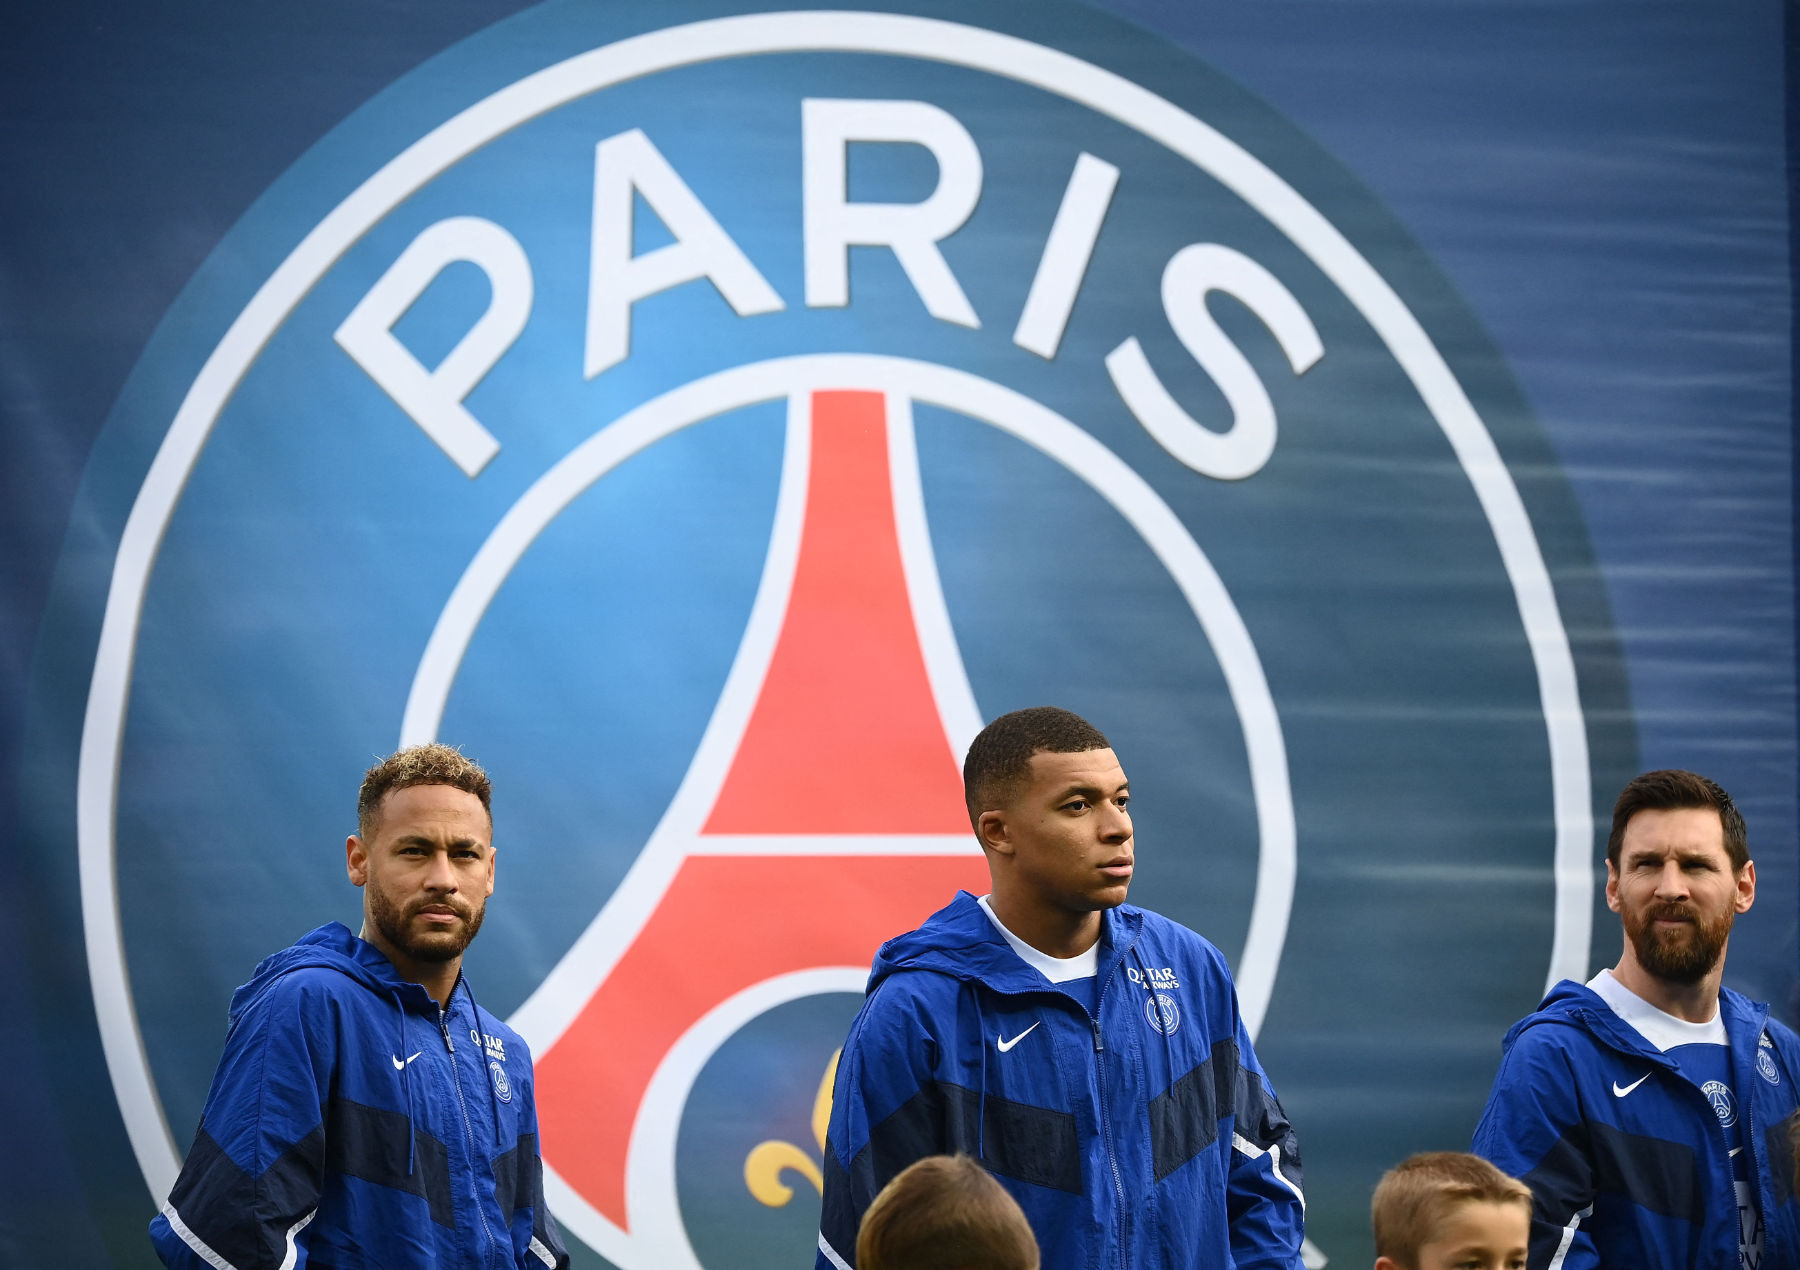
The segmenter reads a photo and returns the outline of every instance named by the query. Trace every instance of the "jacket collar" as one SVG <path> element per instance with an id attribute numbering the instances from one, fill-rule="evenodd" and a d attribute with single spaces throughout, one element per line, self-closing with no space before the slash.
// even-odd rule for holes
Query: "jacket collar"
<path id="1" fill-rule="evenodd" d="M 878 951 L 867 988 L 871 993 L 888 975 L 905 970 L 930 970 L 962 980 L 980 982 L 997 993 L 1019 993 L 1055 990 L 1048 980 L 1010 947 L 971 893 L 960 890 L 954 899 L 915 930 L 888 941 Z M 1143 911 L 1127 904 L 1103 912 L 1096 975 L 1103 984 L 1131 950 L 1142 928 Z"/>
<path id="2" fill-rule="evenodd" d="M 1644 1038 L 1637 1029 L 1619 1017 L 1604 1000 L 1584 984 L 1563 979 L 1546 996 L 1537 1011 L 1516 1022 L 1506 1035 L 1503 1047 L 1508 1050 L 1526 1029 L 1546 1023 L 1560 1023 L 1581 1027 L 1603 1043 L 1621 1052 L 1670 1066 L 1670 1061 Z M 1768 1007 L 1728 988 L 1720 989 L 1720 1014 L 1735 1061 L 1739 1055 L 1752 1062 L 1766 1023 Z"/>
<path id="3" fill-rule="evenodd" d="M 381 996 L 398 1001 L 404 1009 L 437 1016 L 437 1003 L 423 986 L 402 978 L 392 962 L 374 945 L 353 934 L 341 923 L 331 922 L 312 930 L 288 947 L 268 956 L 258 965 L 250 981 L 234 992 L 229 1015 L 234 1021 L 247 1006 L 283 976 L 303 968 L 327 968 L 341 973 Z M 455 1010 L 458 993 L 453 993 L 447 1012 Z"/>

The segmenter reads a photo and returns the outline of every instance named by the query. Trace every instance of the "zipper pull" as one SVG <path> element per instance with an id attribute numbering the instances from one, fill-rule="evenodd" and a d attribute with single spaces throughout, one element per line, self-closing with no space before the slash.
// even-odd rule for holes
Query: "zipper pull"
<path id="1" fill-rule="evenodd" d="M 448 1025 L 447 1015 L 442 1006 L 440 1006 L 440 1029 L 446 1044 L 447 1050 L 452 1054 L 456 1053 Z"/>
<path id="2" fill-rule="evenodd" d="M 1094 1048 L 1096 1052 L 1104 1052 L 1105 1048 L 1103 1043 L 1100 1024 L 1098 1019 L 1090 1016 L 1090 1022 L 1094 1037 Z"/>

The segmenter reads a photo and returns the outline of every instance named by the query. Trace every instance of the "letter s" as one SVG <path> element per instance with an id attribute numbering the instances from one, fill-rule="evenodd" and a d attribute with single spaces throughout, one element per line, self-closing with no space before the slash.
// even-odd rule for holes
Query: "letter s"
<path id="1" fill-rule="evenodd" d="M 1232 426 L 1220 433 L 1196 421 L 1176 402 L 1152 370 L 1135 336 L 1125 339 L 1106 359 L 1106 366 L 1123 401 L 1154 439 L 1183 464 L 1219 480 L 1238 480 L 1253 475 L 1266 464 L 1275 446 L 1276 420 L 1268 392 L 1243 354 L 1229 339 L 1205 307 L 1209 292 L 1220 289 L 1246 304 L 1273 333 L 1296 375 L 1306 373 L 1324 353 L 1317 330 L 1297 300 L 1270 272 L 1245 255 L 1221 245 L 1208 243 L 1185 246 L 1171 258 L 1162 275 L 1161 293 L 1166 316 L 1183 346 L 1216 382 L 1232 410 Z"/>

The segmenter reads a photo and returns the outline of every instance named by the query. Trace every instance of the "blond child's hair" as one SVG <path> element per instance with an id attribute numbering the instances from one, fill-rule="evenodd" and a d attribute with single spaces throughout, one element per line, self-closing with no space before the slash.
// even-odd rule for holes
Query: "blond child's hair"
<path id="1" fill-rule="evenodd" d="M 988 1270 L 1040 1270 L 1039 1250 L 1028 1222 L 1015 1200 L 978 1162 L 960 1155 L 923 1157 L 897 1175 L 878 1193 L 863 1216 L 856 1247 L 858 1270 L 962 1270 L 965 1266 Z"/>
<path id="2" fill-rule="evenodd" d="M 1451 1209 L 1466 1202 L 1517 1203 L 1530 1215 L 1532 1199 L 1529 1187 L 1478 1156 L 1461 1152 L 1428 1152 L 1414 1155 L 1388 1171 L 1376 1186 L 1370 1206 L 1376 1253 L 1406 1267 L 1417 1267 L 1420 1247 L 1430 1242 Z"/>

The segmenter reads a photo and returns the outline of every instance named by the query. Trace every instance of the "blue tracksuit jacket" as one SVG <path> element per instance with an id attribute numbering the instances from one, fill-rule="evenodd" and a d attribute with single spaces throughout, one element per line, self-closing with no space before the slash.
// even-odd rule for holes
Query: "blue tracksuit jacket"
<path id="1" fill-rule="evenodd" d="M 825 1160 L 819 1270 L 852 1265 L 860 1217 L 878 1190 L 899 1170 L 924 1155 L 962 1151 L 979 1159 L 1019 1201 L 1040 1243 L 1045 1266 L 1063 1270 L 1186 1270 L 1191 1267 L 1300 1267 L 1303 1219 L 1300 1162 L 1294 1134 L 1243 1030 L 1227 965 L 1213 945 L 1176 923 L 1128 905 L 1105 913 L 1098 957 L 1098 1016 L 1015 954 L 971 895 L 961 893 L 922 927 L 883 945 L 837 1068 Z"/>
<path id="2" fill-rule="evenodd" d="M 1707 1096 L 1588 987 L 1565 980 L 1505 1037 L 1502 1064 L 1472 1145 L 1475 1152 L 1528 1183 L 1535 1197 L 1529 1263 L 1532 1270 L 1589 1270 L 1597 1265 L 1649 1270 L 1738 1270 L 1739 1216 L 1728 1143 Z M 1800 1229 L 1793 1187 L 1794 1158 L 1789 1136 L 1800 1100 L 1800 1036 L 1767 1017 L 1767 1007 L 1728 989 L 1720 994 L 1738 1109 L 1745 1118 L 1765 1235 L 1762 1269 L 1800 1266 Z"/>
<path id="3" fill-rule="evenodd" d="M 445 1010 L 419 985 L 403 980 L 381 951 L 332 922 L 265 960 L 231 1001 L 229 1034 L 191 1150 L 166 1204 L 150 1226 L 152 1242 L 165 1265 L 183 1270 L 372 1269 L 560 1270 L 569 1260 L 543 1202 L 531 1060 L 522 1038 L 476 1004 L 462 981 Z"/>

